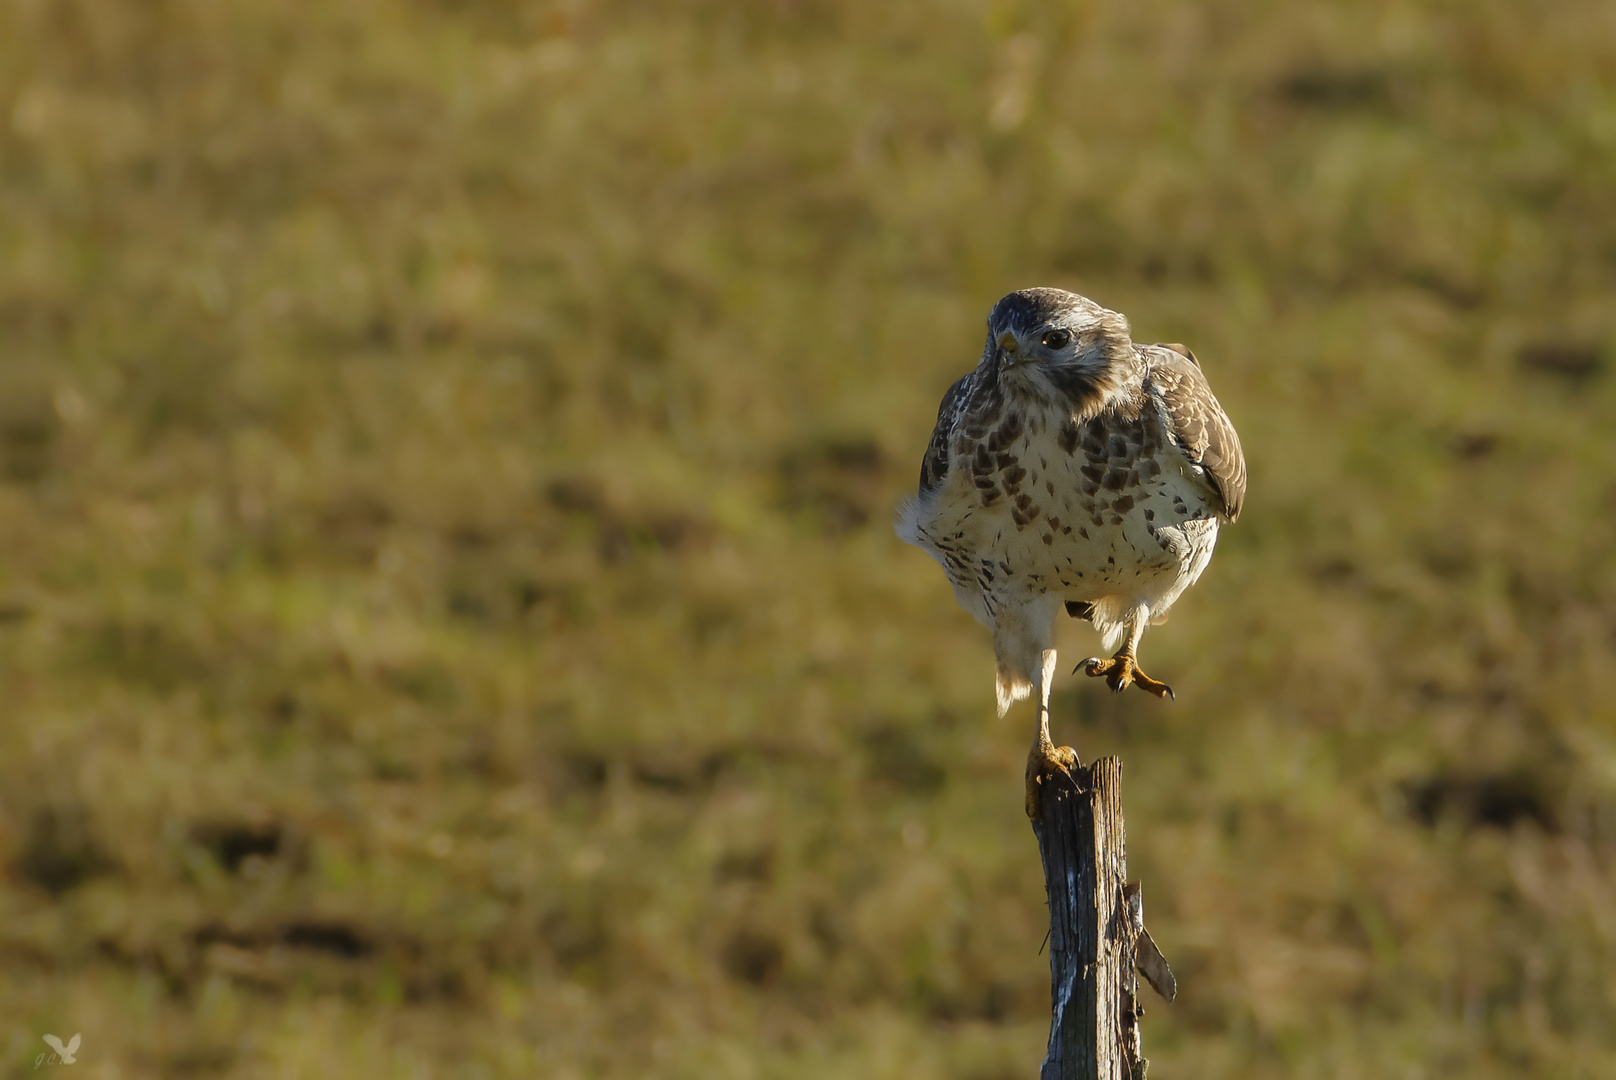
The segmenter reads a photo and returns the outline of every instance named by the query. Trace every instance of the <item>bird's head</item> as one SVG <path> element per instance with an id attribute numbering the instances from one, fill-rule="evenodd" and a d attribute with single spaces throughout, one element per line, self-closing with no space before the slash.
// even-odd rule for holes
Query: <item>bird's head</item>
<path id="1" fill-rule="evenodd" d="M 1054 288 L 1031 288 L 1012 293 L 997 302 L 989 316 L 985 359 L 1004 377 L 1063 388 L 1079 382 L 1103 391 L 1120 382 L 1121 368 L 1133 362 L 1134 353 L 1126 317 L 1077 294 Z"/>

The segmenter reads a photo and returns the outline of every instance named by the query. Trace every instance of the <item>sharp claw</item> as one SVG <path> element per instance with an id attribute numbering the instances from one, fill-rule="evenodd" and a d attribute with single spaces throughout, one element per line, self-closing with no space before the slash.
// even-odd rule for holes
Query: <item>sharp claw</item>
<path id="1" fill-rule="evenodd" d="M 1029 755 L 1026 776 L 1026 799 L 1025 808 L 1029 817 L 1036 821 L 1041 818 L 1043 807 L 1043 790 L 1057 783 L 1063 784 L 1073 793 L 1082 794 L 1085 789 L 1070 770 L 1081 766 L 1081 761 L 1069 747 L 1045 746 L 1041 748 L 1035 747 Z"/>
<path id="2" fill-rule="evenodd" d="M 1073 669 L 1073 675 L 1082 670 L 1091 677 L 1104 677 L 1107 685 L 1114 693 L 1122 693 L 1131 683 L 1159 698 L 1176 700 L 1176 695 L 1170 686 L 1150 678 L 1140 671 L 1136 662 L 1130 656 L 1119 654 L 1113 658 L 1090 657 Z"/>

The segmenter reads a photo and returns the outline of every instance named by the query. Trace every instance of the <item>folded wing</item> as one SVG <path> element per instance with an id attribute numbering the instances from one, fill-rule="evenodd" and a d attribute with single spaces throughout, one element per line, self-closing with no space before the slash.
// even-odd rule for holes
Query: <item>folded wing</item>
<path id="1" fill-rule="evenodd" d="M 1231 522 L 1237 519 L 1242 507 L 1246 488 L 1246 466 L 1237 433 L 1210 388 L 1193 353 L 1180 344 L 1141 346 L 1147 362 L 1147 387 L 1164 407 L 1173 439 L 1189 461 L 1199 466 L 1222 501 L 1224 514 Z"/>

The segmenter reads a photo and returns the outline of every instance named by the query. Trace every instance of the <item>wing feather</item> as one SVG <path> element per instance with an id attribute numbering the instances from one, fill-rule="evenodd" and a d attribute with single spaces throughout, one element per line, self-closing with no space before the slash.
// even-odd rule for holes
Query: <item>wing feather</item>
<path id="1" fill-rule="evenodd" d="M 1147 363 L 1146 383 L 1163 406 L 1173 438 L 1189 461 L 1200 467 L 1223 502 L 1223 512 L 1231 522 L 1237 519 L 1243 504 L 1246 487 L 1246 467 L 1237 432 L 1211 390 L 1194 355 L 1182 345 L 1174 344 L 1140 348 Z"/>
<path id="2" fill-rule="evenodd" d="M 940 404 L 937 422 L 921 464 L 919 494 L 923 498 L 942 486 L 948 474 L 950 446 L 954 430 L 970 396 L 975 375 L 974 371 L 958 379 L 946 392 Z"/>

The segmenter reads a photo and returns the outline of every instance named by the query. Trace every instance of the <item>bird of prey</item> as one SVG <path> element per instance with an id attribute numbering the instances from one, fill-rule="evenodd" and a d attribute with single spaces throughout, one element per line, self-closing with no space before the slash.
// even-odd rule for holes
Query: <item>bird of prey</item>
<path id="1" fill-rule="evenodd" d="M 982 360 L 945 393 L 921 469 L 918 494 L 900 508 L 897 533 L 941 563 L 962 606 L 992 631 L 997 665 L 997 704 L 1001 717 L 1015 700 L 1037 694 L 1039 727 L 1027 767 L 1027 811 L 1037 818 L 1043 781 L 1077 764 L 1071 749 L 1051 744 L 1048 701 L 1055 668 L 1054 624 L 1061 610 L 1092 622 L 1115 655 L 1088 659 L 1078 667 L 1120 692 L 1131 683 L 1159 697 L 1173 697 L 1171 688 L 1141 671 L 1136 652 L 1146 625 L 1163 623 L 1170 607 L 1208 566 L 1221 523 L 1238 518 L 1246 489 L 1245 463 L 1236 431 L 1213 395 L 1194 355 L 1182 345 L 1136 345 L 1125 317 L 1082 296 L 1049 287 L 1013 292 L 993 306 Z"/>
<path id="2" fill-rule="evenodd" d="M 43 1039 L 52 1049 L 60 1064 L 72 1064 L 76 1062 L 76 1053 L 80 1044 L 80 1034 L 76 1033 L 65 1046 L 58 1037 L 52 1034 L 44 1034 Z"/>

